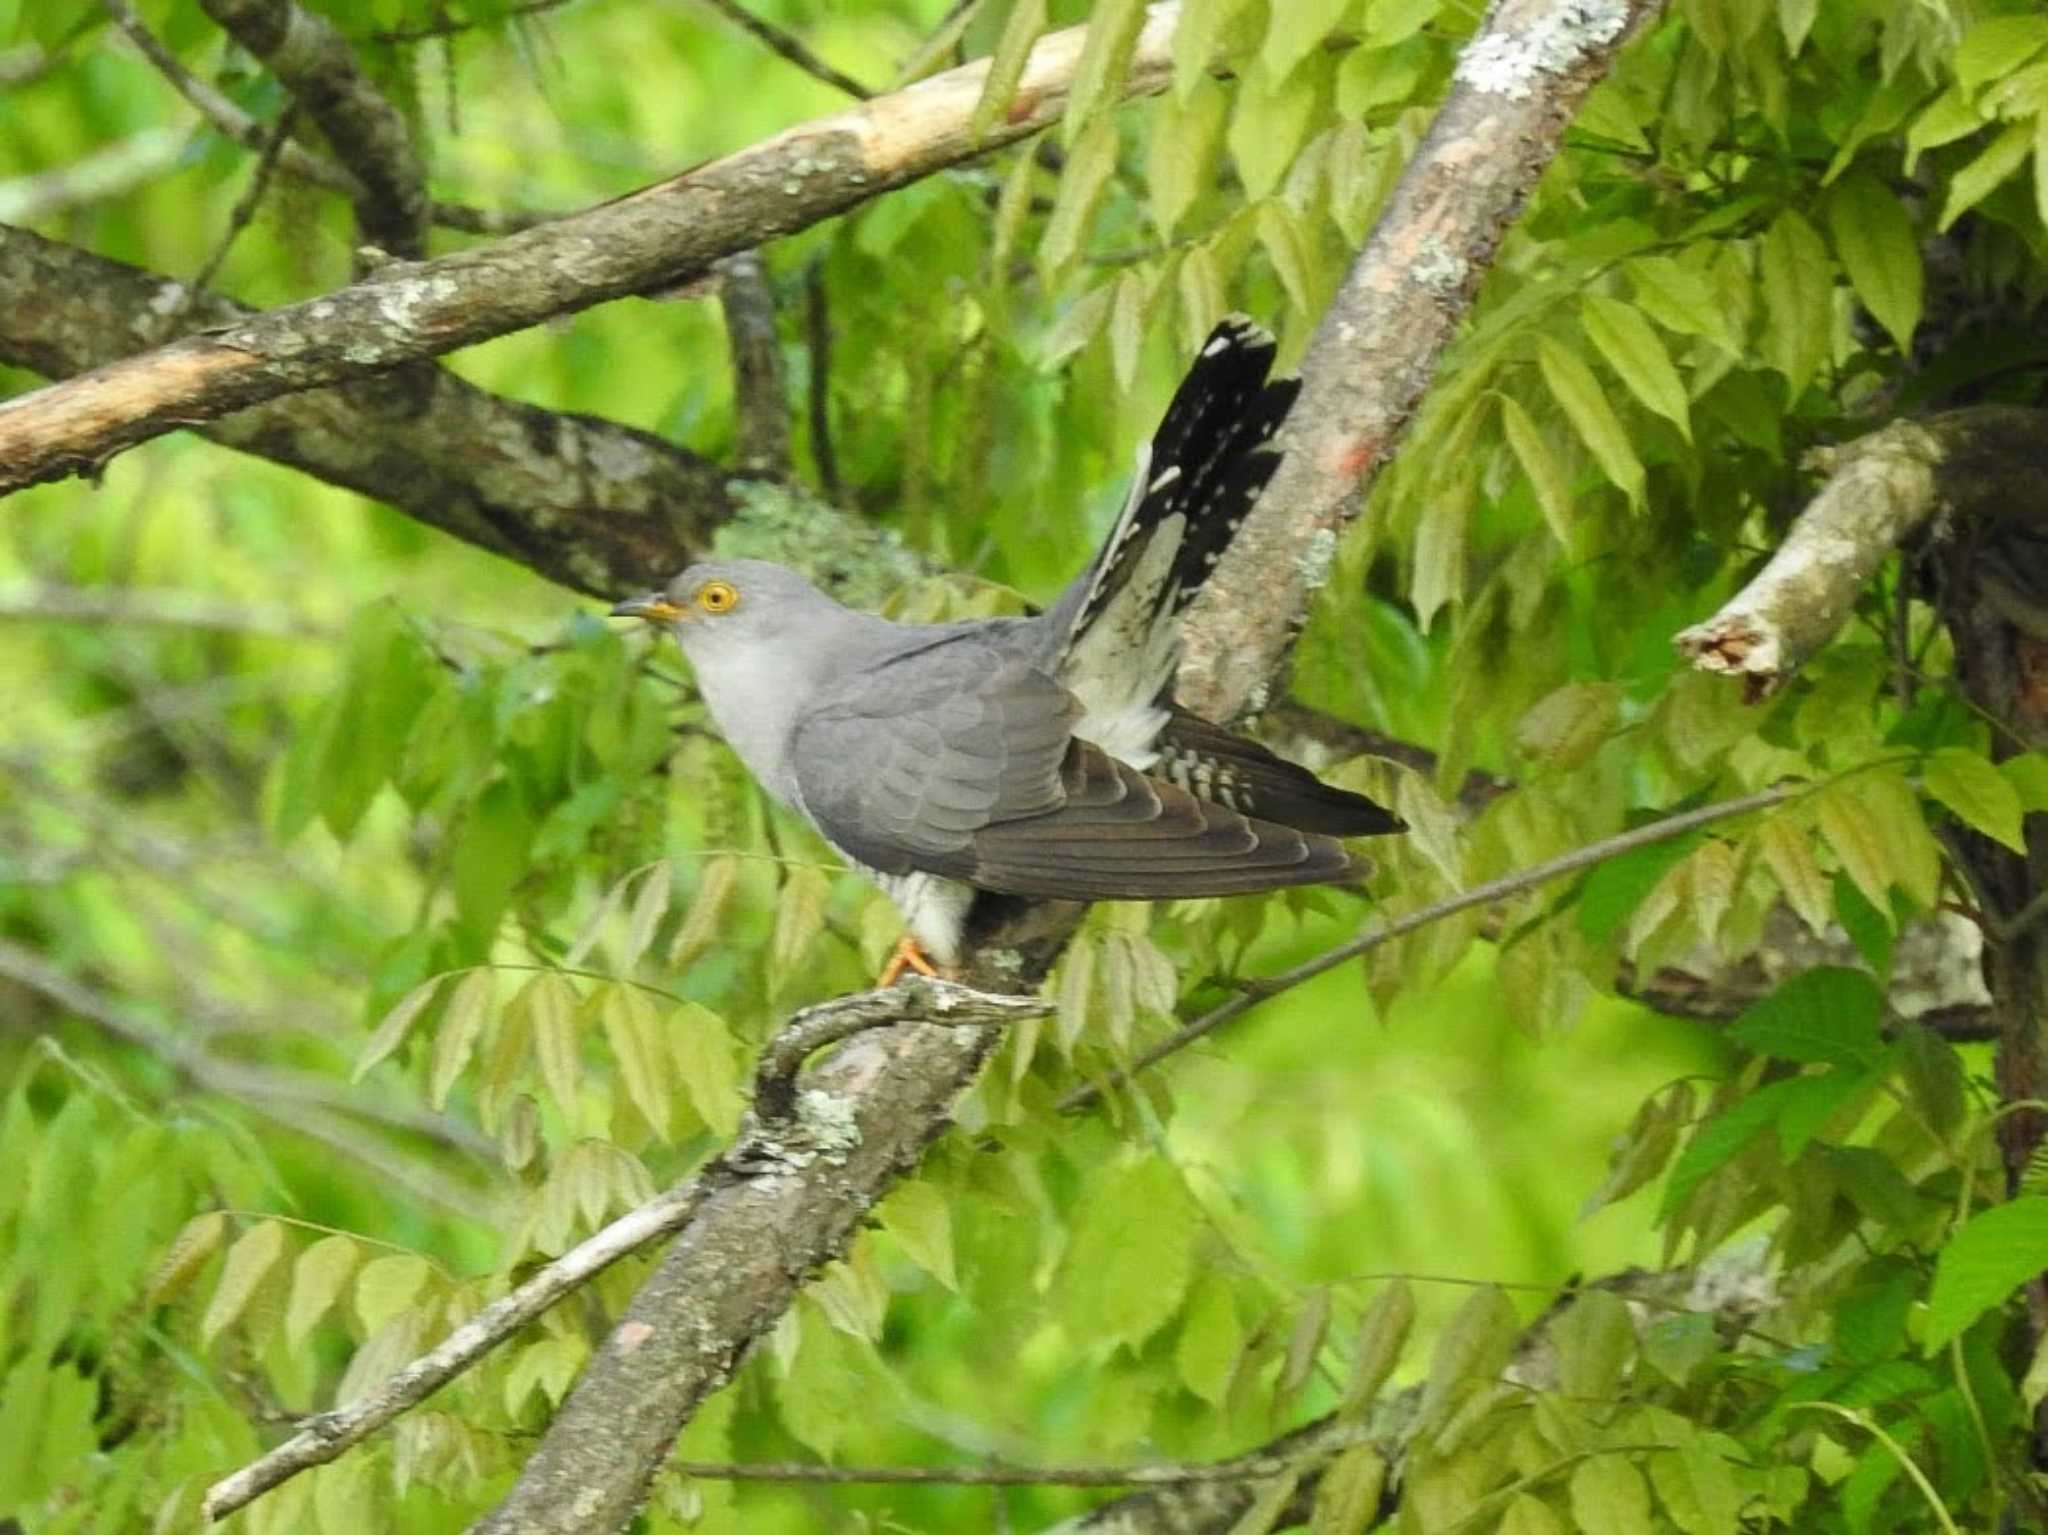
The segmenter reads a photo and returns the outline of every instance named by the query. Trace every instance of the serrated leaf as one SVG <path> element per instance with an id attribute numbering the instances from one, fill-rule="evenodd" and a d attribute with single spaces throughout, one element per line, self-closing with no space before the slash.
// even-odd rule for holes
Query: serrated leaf
<path id="1" fill-rule="evenodd" d="M 397 1049 L 418 1017 L 431 1002 L 441 984 L 448 976 L 444 974 L 432 977 L 416 986 L 396 1003 L 380 1022 L 358 1056 L 351 1072 L 351 1081 L 359 1082 L 373 1068 Z"/>
<path id="2" fill-rule="evenodd" d="M 412 1254 L 388 1254 L 364 1264 L 356 1278 L 354 1301 L 355 1312 L 366 1334 L 375 1334 L 417 1301 L 431 1274 L 431 1266 L 426 1259 Z"/>
<path id="3" fill-rule="evenodd" d="M 2023 811 L 2019 794 L 1998 768 L 1977 753 L 1956 747 L 1945 747 L 1933 753 L 1924 766 L 1923 785 L 1927 793 L 1971 828 L 2022 854 L 2027 850 L 2022 827 Z"/>
<path id="4" fill-rule="evenodd" d="M 1607 1179 L 1582 1205 L 1581 1216 L 1588 1215 L 1639 1190 L 1662 1173 L 1678 1143 L 1679 1134 L 1692 1117 L 1694 1098 L 1690 1084 L 1680 1083 L 1644 1101 L 1611 1154 Z"/>
<path id="5" fill-rule="evenodd" d="M 1318 70 L 1306 67 L 1277 82 L 1256 72 L 1240 85 L 1226 138 L 1249 200 L 1261 200 L 1276 192 L 1302 144 L 1316 109 Z"/>
<path id="6" fill-rule="evenodd" d="M 1145 19 L 1146 0 L 1097 0 L 1091 12 L 1080 58 L 1076 65 L 1062 128 L 1062 140 L 1070 149 L 1090 126 L 1121 98 L 1134 46 Z"/>
<path id="7" fill-rule="evenodd" d="M 1597 379 L 1585 362 L 1550 338 L 1538 339 L 1538 364 L 1548 390 L 1610 481 L 1622 489 L 1633 502 L 1640 503 L 1645 492 L 1645 471 Z"/>
<path id="8" fill-rule="evenodd" d="M 1845 177 L 1829 191 L 1825 211 L 1837 254 L 1862 304 L 1892 336 L 1902 353 L 1910 354 L 1912 337 L 1922 313 L 1924 278 L 1918 238 L 1902 201 L 1867 171 L 1856 170 Z"/>
<path id="9" fill-rule="evenodd" d="M 1226 309 L 1224 285 L 1214 253 L 1208 245 L 1198 245 L 1188 250 L 1183 256 L 1176 279 L 1176 285 L 1181 304 L 1186 335 L 1192 345 L 1198 345 L 1201 339 L 1210 334 Z"/>
<path id="10" fill-rule="evenodd" d="M 1518 1329 L 1513 1309 L 1501 1291 L 1489 1285 L 1475 1292 L 1459 1309 L 1438 1336 L 1420 1411 L 1423 1422 L 1440 1423 L 1445 1412 L 1472 1391 L 1494 1383 L 1507 1363 Z"/>
<path id="11" fill-rule="evenodd" d="M 779 991 L 802 974 L 804 964 L 824 928 L 831 887 L 824 870 L 807 866 L 791 870 L 784 882 L 777 902 L 776 921 L 768 952 L 767 971 L 771 989 Z"/>
<path id="12" fill-rule="evenodd" d="M 1185 99 L 1206 78 L 1229 25 L 1250 0 L 1183 0 L 1181 14 L 1174 33 L 1173 48 L 1176 92 Z"/>
<path id="13" fill-rule="evenodd" d="M 469 1061 L 488 1021 L 490 1008 L 495 996 L 495 976 L 489 969 L 476 968 L 464 975 L 453 991 L 436 1035 L 429 1077 L 429 1101 L 436 1110 L 443 1108 L 454 1084 Z"/>
<path id="14" fill-rule="evenodd" d="M 915 1181 L 902 1184 L 878 1208 L 882 1228 L 890 1233 L 912 1259 L 948 1289 L 957 1291 L 959 1287 L 955 1272 L 952 1219 L 949 1203 L 936 1187 L 927 1182 Z"/>
<path id="15" fill-rule="evenodd" d="M 1554 1325 L 1553 1334 L 1557 1350 L 1559 1388 L 1570 1396 L 1591 1401 L 1607 1400 L 1617 1393 L 1624 1372 L 1636 1354 L 1637 1338 L 1627 1307 L 1612 1291 L 1590 1288 L 1579 1295 Z"/>
<path id="16" fill-rule="evenodd" d="M 1109 326 L 1109 340 L 1113 370 L 1119 392 L 1129 394 L 1135 385 L 1145 337 L 1150 285 L 1140 273 L 1128 270 L 1116 281 Z"/>
<path id="17" fill-rule="evenodd" d="M 1736 1535 L 1740 1510 L 1746 1498 L 1728 1461 L 1702 1444 L 1656 1452 L 1649 1457 L 1650 1476 L 1658 1496 L 1675 1525 L 1687 1535 Z"/>
<path id="18" fill-rule="evenodd" d="M 1748 1008 L 1728 1030 L 1729 1037 L 1747 1049 L 1793 1062 L 1830 1064 L 1864 1070 L 1876 1064 L 1882 1049 L 1879 1028 L 1884 996 L 1871 977 L 1859 970 L 1820 966 L 1790 977 L 1769 995 Z"/>
<path id="19" fill-rule="evenodd" d="M 1245 1335 L 1228 1283 L 1213 1273 L 1198 1280 L 1183 1315 L 1175 1350 L 1175 1365 L 1180 1381 L 1190 1392 L 1215 1407 L 1222 1406 L 1245 1345 Z"/>
<path id="20" fill-rule="evenodd" d="M 1283 200 L 1270 199 L 1259 206 L 1257 217 L 1259 239 L 1296 310 L 1304 314 L 1316 313 L 1318 307 L 1312 248 L 1308 237 L 1293 212 Z"/>
<path id="21" fill-rule="evenodd" d="M 970 135 L 976 143 L 982 141 L 999 117 L 1007 114 L 1034 44 L 1047 26 L 1047 0 L 1014 0 L 970 121 Z"/>
<path id="22" fill-rule="evenodd" d="M 1154 1156 L 1107 1167 L 1090 1180 L 1088 1196 L 1078 1212 L 1059 1275 L 1060 1315 L 1069 1335 L 1089 1345 L 1139 1345 L 1177 1312 L 1193 1270 L 1193 1248 L 1197 1227 L 1195 1209 L 1174 1168 Z"/>
<path id="23" fill-rule="evenodd" d="M 1330 1298 L 1327 1286 L 1313 1286 L 1306 1293 L 1289 1335 L 1288 1345 L 1274 1390 L 1275 1405 L 1289 1403 L 1306 1383 L 1313 1371 L 1327 1333 L 1330 1317 Z"/>
<path id="24" fill-rule="evenodd" d="M 2003 1302 L 2024 1283 L 2048 1269 L 2048 1196 L 2028 1195 L 1975 1213 L 1937 1253 L 1935 1278 L 1929 1295 L 1924 1347 L 1929 1354 L 1936 1352 L 1990 1308 Z"/>
<path id="25" fill-rule="evenodd" d="M 1356 1535 L 1371 1528 L 1380 1512 L 1387 1472 L 1387 1464 L 1376 1447 L 1370 1444 L 1356 1444 L 1345 1450 L 1325 1466 L 1317 1489 L 1308 1529 L 1310 1535 Z"/>
<path id="26" fill-rule="evenodd" d="M 1647 320 L 1634 308 L 1598 294 L 1586 294 L 1581 302 L 1580 322 L 1583 329 L 1610 368 L 1642 405 L 1673 423 L 1688 442 L 1692 441 L 1687 392 L 1664 346 Z"/>
<path id="27" fill-rule="evenodd" d="M 1987 118 L 1960 88 L 1952 87 L 1945 91 L 1915 117 L 1906 133 L 1907 155 L 1903 168 L 1906 175 L 1914 175 L 1919 155 L 1928 149 L 1938 147 L 1975 133 L 1986 124 Z"/>
<path id="28" fill-rule="evenodd" d="M 574 1124 L 580 1108 L 581 1030 L 582 1012 L 575 988 L 564 976 L 551 972 L 535 977 L 528 1003 L 532 1022 L 534 1050 L 545 1086 L 562 1114 Z"/>
<path id="29" fill-rule="evenodd" d="M 1968 95 L 1976 95 L 1983 87 L 2014 72 L 2048 46 L 2048 20 L 2038 15 L 1991 16 L 1972 25 L 1956 45 L 1951 60 L 1958 88 Z"/>
<path id="30" fill-rule="evenodd" d="M 1948 197 L 1937 227 L 1938 232 L 1946 233 L 1958 218 L 1996 189 L 2017 170 L 2031 149 L 2036 131 L 2033 123 L 2022 121 L 2008 125 L 1987 149 L 1958 171 L 1950 180 Z"/>
<path id="31" fill-rule="evenodd" d="M 1637 1466 L 1622 1453 L 1604 1453 L 1585 1458 L 1572 1471 L 1569 1487 L 1570 1504 L 1575 1522 L 1582 1531 L 1599 1531 L 1603 1535 L 1649 1535 L 1652 1530 L 1650 1490 Z"/>
<path id="32" fill-rule="evenodd" d="M 1471 472 L 1459 473 L 1424 505 L 1415 539 L 1410 594 L 1418 628 L 1427 633 L 1438 611 L 1463 602 L 1465 590 L 1467 535 L 1476 486 Z"/>
<path id="33" fill-rule="evenodd" d="M 1825 934 L 1833 918 L 1832 886 L 1820 869 L 1806 831 L 1783 813 L 1768 817 L 1754 830 L 1754 842 L 1791 908 L 1814 935 Z"/>
<path id="34" fill-rule="evenodd" d="M 1838 783 L 1823 791 L 1816 799 L 1816 815 L 1820 830 L 1850 879 L 1875 909 L 1882 913 L 1890 907 L 1889 890 L 1893 877 L 1886 838 L 1881 827 L 1877 826 L 1867 805 L 1854 792 L 1850 783 Z"/>
<path id="35" fill-rule="evenodd" d="M 202 1213 L 189 1219 L 169 1244 L 144 1287 L 144 1303 L 154 1307 L 173 1297 L 186 1286 L 218 1248 L 226 1230 L 228 1218 L 225 1212 L 216 1210 Z"/>
<path id="36" fill-rule="evenodd" d="M 1092 934 L 1078 934 L 1061 957 L 1055 993 L 1057 1040 L 1063 1052 L 1069 1052 L 1088 1025 L 1093 991 L 1098 946 Z"/>
<path id="37" fill-rule="evenodd" d="M 659 1139 L 667 1142 L 672 1136 L 672 1107 L 668 1084 L 670 1057 L 659 1012 L 651 998 L 638 987 L 620 984 L 602 990 L 597 1012 L 628 1097 Z"/>
<path id="38" fill-rule="evenodd" d="M 519 1351 L 507 1371 L 502 1394 L 505 1412 L 516 1419 L 533 1391 L 540 1390 L 551 1404 L 560 1405 L 588 1354 L 588 1346 L 582 1339 L 568 1336 L 543 1338 Z"/>
<path id="39" fill-rule="evenodd" d="M 1547 766 L 1568 771 L 1584 764 L 1607 738 L 1620 709 L 1621 691 L 1617 685 L 1605 683 L 1568 683 L 1546 695 L 1524 713 L 1516 727 L 1516 744 L 1524 754 Z"/>
<path id="40" fill-rule="evenodd" d="M 621 972 L 630 972 L 647 951 L 669 906 L 673 887 L 673 874 L 669 862 L 662 860 L 652 865 L 643 876 L 641 885 L 630 912 L 626 945 L 619 958 L 618 967 Z"/>
<path id="41" fill-rule="evenodd" d="M 1564 549 L 1571 551 L 1576 517 L 1569 482 L 1547 439 L 1517 400 L 1505 395 L 1499 400 L 1504 434 L 1531 487 L 1532 492 L 1553 535 Z"/>
<path id="42" fill-rule="evenodd" d="M 353 1275 L 361 1257 L 361 1249 L 353 1238 L 339 1234 L 326 1237 L 305 1249 L 295 1261 L 285 1315 L 285 1334 L 288 1345 L 295 1350 L 301 1347 L 310 1332 L 334 1304 Z"/>
<path id="43" fill-rule="evenodd" d="M 687 1002 L 678 1010 L 667 1031 L 677 1070 L 689 1099 L 707 1126 L 720 1136 L 729 1136 L 737 1129 L 743 1106 L 738 1090 L 731 1035 L 722 1017 L 698 1003 Z"/>
<path id="44" fill-rule="evenodd" d="M 1048 287 L 1058 282 L 1078 257 L 1096 209 L 1116 168 L 1119 145 L 1114 119 L 1107 115 L 1097 118 L 1071 150 L 1061 173 L 1058 191 L 1038 249 L 1038 268 Z"/>
<path id="45" fill-rule="evenodd" d="M 1261 51 L 1262 62 L 1271 77 L 1282 78 L 1331 34 L 1350 8 L 1352 0 L 1289 0 L 1284 4 L 1271 7 Z"/>
<path id="46" fill-rule="evenodd" d="M 671 971 L 687 970 L 717 939 L 738 880 L 740 861 L 736 856 L 722 854 L 711 857 L 703 865 L 691 903 L 669 946 L 666 961 Z"/>
<path id="47" fill-rule="evenodd" d="M 266 1220 L 258 1223 L 236 1240 L 227 1250 L 219 1281 L 201 1319 L 201 1344 L 209 1345 L 241 1316 L 257 1289 L 284 1256 L 286 1231 L 280 1222 Z"/>
<path id="48" fill-rule="evenodd" d="M 1800 396 L 1829 356 L 1832 336 L 1831 273 L 1826 248 L 1809 222 L 1789 208 L 1779 216 L 1761 240 L 1760 263 L 1767 322 L 1762 339 L 1764 354 L 1773 367 L 1787 378 L 1793 398 Z"/>

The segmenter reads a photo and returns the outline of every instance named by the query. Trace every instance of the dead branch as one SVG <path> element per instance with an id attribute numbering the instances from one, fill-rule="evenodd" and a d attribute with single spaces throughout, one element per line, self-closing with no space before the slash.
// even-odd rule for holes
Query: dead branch
<path id="1" fill-rule="evenodd" d="M 1026 136 L 1060 116 L 1081 53 L 1086 27 L 1049 34 L 1035 45 L 1005 119 L 977 140 L 972 121 L 989 65 L 985 61 L 944 73 L 841 114 L 803 125 L 657 185 L 484 246 L 421 263 L 395 262 L 335 294 L 255 315 L 217 331 L 195 335 L 0 404 L 0 493 L 98 468 L 126 447 L 287 394 L 364 377 L 613 299 L 677 286 L 705 275 L 712 262 L 832 216 L 883 192 Z M 1136 45 L 1124 91 L 1138 95 L 1163 88 L 1171 69 L 1170 45 L 1179 5 L 1154 4 Z"/>
<path id="2" fill-rule="evenodd" d="M 200 0 L 205 11 L 275 75 L 317 125 L 358 184 L 355 206 L 358 228 L 364 239 L 391 255 L 411 259 L 424 255 L 428 208 L 423 167 L 404 118 L 362 72 L 347 41 L 329 21 L 289 0 Z"/>

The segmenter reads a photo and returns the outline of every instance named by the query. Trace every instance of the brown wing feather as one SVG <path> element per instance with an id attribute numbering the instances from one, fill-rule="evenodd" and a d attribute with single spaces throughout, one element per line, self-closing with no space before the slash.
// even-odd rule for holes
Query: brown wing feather
<path id="1" fill-rule="evenodd" d="M 1066 803 L 1051 812 L 992 823 L 973 834 L 960 875 L 981 888 L 1017 895 L 1078 899 L 1157 899 L 1232 894 L 1348 879 L 1364 870 L 1337 839 L 1253 819 L 1136 770 L 1077 739 L 1062 762 L 1061 783 Z"/>

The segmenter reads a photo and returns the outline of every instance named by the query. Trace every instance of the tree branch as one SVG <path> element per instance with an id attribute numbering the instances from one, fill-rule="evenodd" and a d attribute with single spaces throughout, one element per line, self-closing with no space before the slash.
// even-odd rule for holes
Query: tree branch
<path id="1" fill-rule="evenodd" d="M 0 223 L 26 222 L 97 201 L 117 198 L 166 173 L 184 152 L 187 135 L 167 128 L 152 127 L 49 170 L 0 182 Z"/>
<path id="2" fill-rule="evenodd" d="M 393 256 L 414 260 L 425 253 L 428 208 L 423 167 L 404 118 L 362 72 L 346 39 L 330 22 L 289 0 L 200 0 L 208 15 L 272 71 L 317 125 L 360 187 L 354 201 L 358 227 L 365 239 Z"/>
<path id="3" fill-rule="evenodd" d="M 734 400 L 738 465 L 742 473 L 758 478 L 786 480 L 791 476 L 790 410 L 772 292 L 758 251 L 746 251 L 719 263 L 720 297 L 735 377 Z"/>
<path id="4" fill-rule="evenodd" d="M 972 119 L 988 68 L 987 61 L 950 71 L 845 113 L 803 125 L 649 188 L 480 247 L 422 263 L 396 262 L 329 296 L 264 312 L 0 404 L 0 493 L 97 468 L 129 446 L 291 393 L 360 378 L 620 297 L 674 287 L 706 274 L 712 262 L 827 218 L 888 190 L 1024 137 L 1061 115 L 1088 29 L 1079 26 L 1042 38 L 1032 51 L 1008 114 L 978 140 Z M 1162 89 L 1171 73 L 1170 45 L 1179 5 L 1154 4 L 1135 47 L 1124 92 L 1138 94 Z"/>
<path id="5" fill-rule="evenodd" d="M 1452 88 L 1309 344 L 1301 366 L 1303 388 L 1281 432 L 1281 465 L 1193 607 L 1177 689 L 1180 702 L 1205 718 L 1222 721 L 1257 710 L 1282 667 L 1311 599 L 1328 574 L 1338 535 L 1362 505 L 1364 489 L 1386 461 L 1433 378 L 1441 355 L 1469 313 L 1493 251 L 1556 150 L 1578 102 L 1609 71 L 1622 44 L 1658 8 L 1656 0 L 1498 0 L 1457 64 Z"/>
<path id="6" fill-rule="evenodd" d="M 814 78 L 856 100 L 870 100 L 874 93 L 818 57 L 800 39 L 747 10 L 734 0 L 703 0 L 711 7 L 746 32 L 771 51 Z"/>
<path id="7" fill-rule="evenodd" d="M 1809 466 L 1826 471 L 1828 478 L 1800 514 L 1765 567 L 1711 617 L 1674 637 L 1678 649 L 1702 670 L 1742 676 L 1748 699 L 1759 700 L 1774 692 L 1841 629 L 1868 582 L 1886 558 L 1950 508 L 1968 515 L 2027 502 L 2048 467 L 2048 413 L 2014 407 L 1972 407 L 1927 418 L 1897 421 L 1865 437 L 1809 455 Z"/>

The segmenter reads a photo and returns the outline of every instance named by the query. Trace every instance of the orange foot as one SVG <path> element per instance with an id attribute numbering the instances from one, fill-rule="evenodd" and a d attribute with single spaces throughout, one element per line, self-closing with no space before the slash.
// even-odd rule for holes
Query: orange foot
<path id="1" fill-rule="evenodd" d="M 876 984 L 879 989 L 893 986 L 906 970 L 913 970 L 926 977 L 939 978 L 939 972 L 931 963 L 913 937 L 906 933 L 900 940 L 881 973 Z"/>

